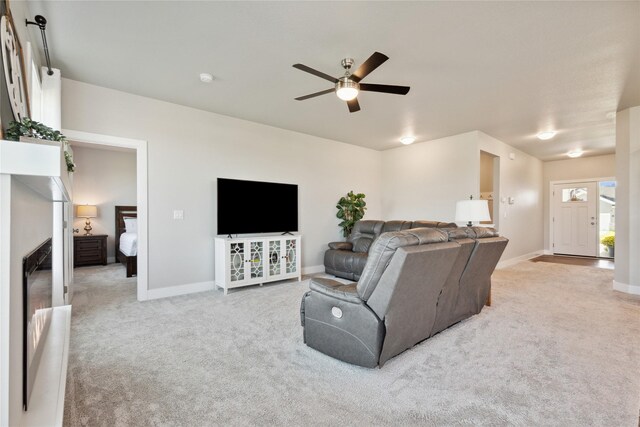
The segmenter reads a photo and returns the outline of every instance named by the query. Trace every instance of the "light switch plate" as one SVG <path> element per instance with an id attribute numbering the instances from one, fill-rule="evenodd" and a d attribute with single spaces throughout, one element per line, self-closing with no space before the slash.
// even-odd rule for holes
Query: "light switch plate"
<path id="1" fill-rule="evenodd" d="M 182 210 L 174 210 L 173 213 L 173 219 L 176 220 L 183 220 L 184 218 L 184 211 Z"/>

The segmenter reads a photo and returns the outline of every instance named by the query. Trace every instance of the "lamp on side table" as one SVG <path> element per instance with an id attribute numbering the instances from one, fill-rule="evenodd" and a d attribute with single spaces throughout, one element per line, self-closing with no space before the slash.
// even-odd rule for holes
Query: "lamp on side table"
<path id="1" fill-rule="evenodd" d="M 77 205 L 77 211 L 76 216 L 80 218 L 84 218 L 86 219 L 84 228 L 85 232 L 85 236 L 93 235 L 91 233 L 92 228 L 90 218 L 93 218 L 97 217 L 97 207 L 94 205 L 90 205 Z"/>
<path id="2" fill-rule="evenodd" d="M 455 222 L 461 222 L 468 221 L 467 227 L 473 226 L 473 222 L 490 221 L 491 217 L 489 213 L 488 204 L 488 200 L 474 200 L 472 195 L 469 200 L 457 201 L 456 207 Z"/>

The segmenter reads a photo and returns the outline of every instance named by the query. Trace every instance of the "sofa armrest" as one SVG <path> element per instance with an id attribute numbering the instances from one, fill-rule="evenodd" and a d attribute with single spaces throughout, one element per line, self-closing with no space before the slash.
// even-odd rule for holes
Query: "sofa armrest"
<path id="1" fill-rule="evenodd" d="M 314 291 L 330 297 L 336 298 L 343 301 L 358 304 L 363 304 L 362 299 L 358 296 L 356 288 L 356 283 L 343 284 L 343 283 L 330 279 L 324 278 L 312 278 L 310 284 L 311 291 Z"/>
<path id="2" fill-rule="evenodd" d="M 328 244 L 329 248 L 335 250 L 346 250 L 350 251 L 353 250 L 353 244 L 350 242 L 332 242 Z"/>

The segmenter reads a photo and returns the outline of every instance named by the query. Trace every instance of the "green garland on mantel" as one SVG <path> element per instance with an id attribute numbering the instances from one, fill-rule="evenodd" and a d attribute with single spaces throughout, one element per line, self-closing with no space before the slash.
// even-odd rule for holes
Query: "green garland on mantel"
<path id="1" fill-rule="evenodd" d="M 54 141 L 63 143 L 65 159 L 68 172 L 72 172 L 75 170 L 75 166 L 72 155 L 68 150 L 68 142 L 65 136 L 59 131 L 51 128 L 39 122 L 24 117 L 21 122 L 14 121 L 10 122 L 5 133 L 6 140 L 19 141 L 21 136 L 43 140 Z"/>

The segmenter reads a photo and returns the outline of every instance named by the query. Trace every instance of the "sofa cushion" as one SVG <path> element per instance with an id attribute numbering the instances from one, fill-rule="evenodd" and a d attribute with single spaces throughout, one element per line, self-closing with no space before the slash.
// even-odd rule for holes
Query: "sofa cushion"
<path id="1" fill-rule="evenodd" d="M 456 228 L 458 227 L 456 223 L 454 222 L 438 222 L 437 227 L 438 228 Z"/>
<path id="2" fill-rule="evenodd" d="M 376 240 L 369 253 L 366 265 L 357 285 L 357 290 L 360 297 L 366 301 L 372 294 L 382 274 L 386 268 L 395 252 L 400 247 L 430 243 L 443 242 L 448 241 L 448 234 L 438 229 L 430 228 L 419 228 L 395 232 L 384 233 Z"/>
<path id="3" fill-rule="evenodd" d="M 412 228 L 412 221 L 395 220 L 390 221 L 386 221 L 383 226 L 382 233 L 389 232 L 400 231 Z"/>
<path id="4" fill-rule="evenodd" d="M 368 253 L 371 246 L 373 242 L 373 238 L 363 236 L 356 239 L 355 240 L 353 244 L 353 252 L 360 253 L 364 253 L 364 254 Z"/>
<path id="5" fill-rule="evenodd" d="M 327 278 L 312 278 L 310 282 L 310 289 L 321 293 L 325 295 L 332 296 L 343 301 L 350 302 L 358 304 L 362 304 L 362 301 L 359 297 L 356 290 L 356 283 L 350 283 L 346 284 Z"/>
<path id="6" fill-rule="evenodd" d="M 420 220 L 416 221 L 413 221 L 411 227 L 412 228 L 437 228 L 438 222 L 439 221 L 433 221 Z"/>
<path id="7" fill-rule="evenodd" d="M 357 280 L 361 274 L 367 261 L 367 253 L 357 253 L 345 250 L 336 250 L 330 249 L 325 252 L 324 260 L 325 270 L 326 273 L 351 280 Z"/>
<path id="8" fill-rule="evenodd" d="M 347 241 L 352 243 L 354 252 L 363 253 L 367 254 L 372 243 L 381 233 L 384 222 L 375 220 L 361 220 L 356 223 Z"/>
<path id="9" fill-rule="evenodd" d="M 350 242 L 330 242 L 328 245 L 330 249 L 339 250 L 344 250 L 351 251 L 353 248 L 353 244 Z"/>
<path id="10" fill-rule="evenodd" d="M 440 228 L 447 233 L 450 241 L 453 240 L 475 238 L 475 234 L 470 228 L 466 227 L 459 227 L 455 228 Z"/>
<path id="11" fill-rule="evenodd" d="M 478 239 L 494 237 L 498 237 L 499 235 L 497 231 L 493 228 L 487 227 L 481 227 L 476 226 L 472 227 L 469 227 L 469 232 L 474 238 Z"/>

